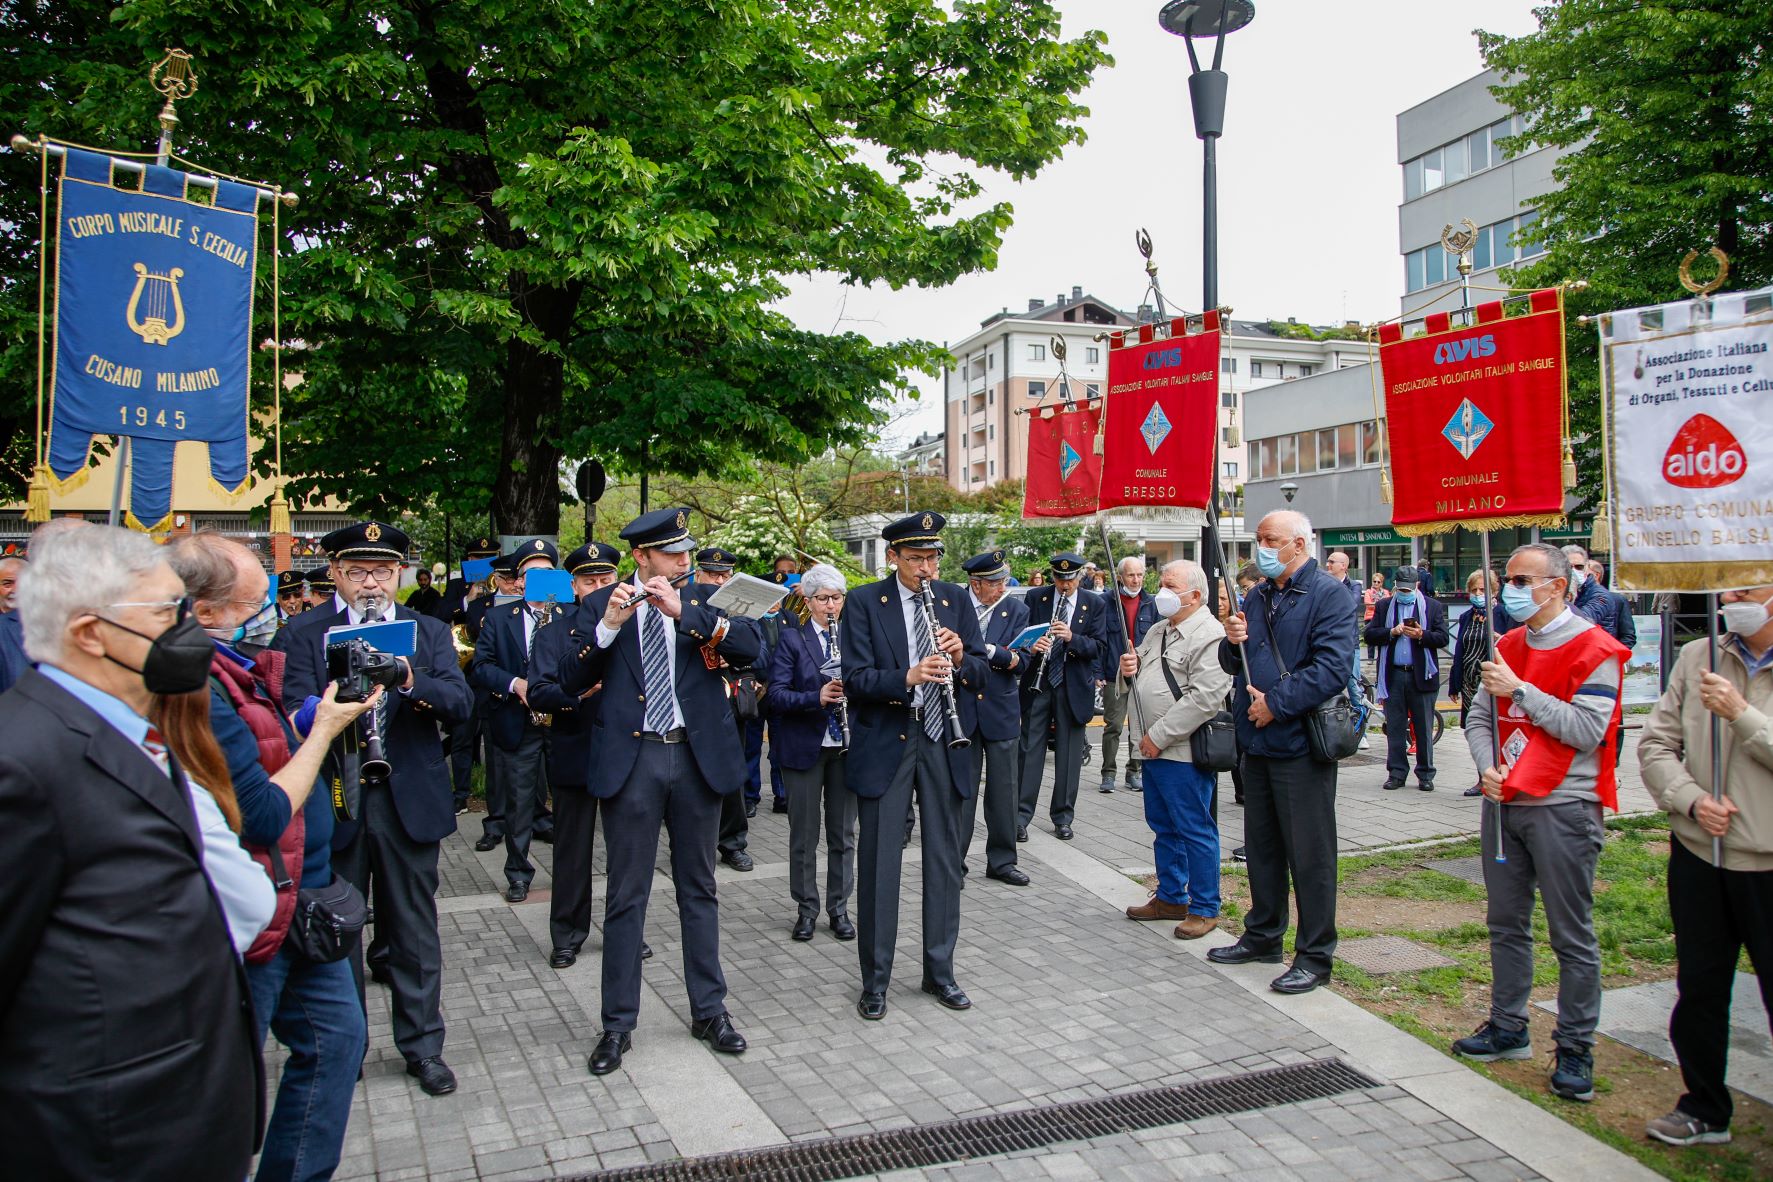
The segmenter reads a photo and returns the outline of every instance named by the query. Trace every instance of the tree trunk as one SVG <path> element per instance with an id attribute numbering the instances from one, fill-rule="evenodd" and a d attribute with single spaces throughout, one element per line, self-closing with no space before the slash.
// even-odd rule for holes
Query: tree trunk
<path id="1" fill-rule="evenodd" d="M 504 379 L 504 413 L 501 432 L 499 479 L 493 491 L 493 516 L 497 532 L 512 535 L 557 535 L 560 503 L 559 469 L 562 453 L 556 440 L 563 403 L 564 360 L 516 337 L 508 343 Z M 513 305 L 549 342 L 564 343 L 582 290 L 576 285 L 566 288 L 530 288 L 524 275 L 512 278 Z"/>

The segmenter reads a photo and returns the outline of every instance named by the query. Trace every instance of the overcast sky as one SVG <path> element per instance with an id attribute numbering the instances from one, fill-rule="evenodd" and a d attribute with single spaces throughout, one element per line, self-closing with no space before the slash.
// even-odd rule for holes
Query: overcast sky
<path id="1" fill-rule="evenodd" d="M 1396 223 L 1402 183 L 1396 156 L 1396 114 L 1482 71 L 1474 28 L 1520 36 L 1536 28 L 1529 0 L 1373 0 L 1336 4 L 1315 0 L 1257 0 L 1254 23 L 1227 39 L 1224 66 L 1230 77 L 1225 135 L 1219 145 L 1220 299 L 1242 317 L 1319 323 L 1370 322 L 1396 315 L 1404 284 Z M 1187 50 L 1156 24 L 1162 0 L 1058 0 L 1068 38 L 1089 27 L 1104 29 L 1115 64 L 1099 72 L 1086 94 L 1088 139 L 1027 184 L 986 174 L 986 199 L 1011 201 L 1016 212 L 994 272 L 971 275 L 944 289 L 852 288 L 828 277 L 799 281 L 782 310 L 808 329 L 858 331 L 875 340 L 958 341 L 1003 307 L 1026 308 L 1030 296 L 1049 300 L 1075 286 L 1129 311 L 1139 303 L 1145 281 L 1132 236 L 1140 226 L 1150 230 L 1167 298 L 1194 311 L 1201 301 L 1201 151 L 1187 101 Z M 892 428 L 891 444 L 942 426 L 939 384 L 925 379 L 923 398 Z"/>

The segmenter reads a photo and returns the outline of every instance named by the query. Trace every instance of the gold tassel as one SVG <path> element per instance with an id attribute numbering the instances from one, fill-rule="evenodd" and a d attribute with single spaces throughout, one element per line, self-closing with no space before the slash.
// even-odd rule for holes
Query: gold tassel
<path id="1" fill-rule="evenodd" d="M 1594 553 L 1611 553 L 1612 545 L 1609 504 L 1604 501 L 1599 505 L 1592 523 L 1592 530 L 1589 548 Z"/>
<path id="2" fill-rule="evenodd" d="M 40 524 L 48 522 L 51 518 L 50 505 L 50 492 L 51 486 L 50 473 L 47 464 L 40 462 L 35 465 L 29 482 L 25 520 L 32 524 Z"/>
<path id="3" fill-rule="evenodd" d="M 1572 449 L 1566 441 L 1562 465 L 1562 487 L 1566 490 L 1575 489 L 1577 482 L 1577 470 Z"/>
<path id="4" fill-rule="evenodd" d="M 1241 435 L 1238 427 L 1234 423 L 1226 428 L 1227 434 L 1227 447 L 1236 448 L 1241 446 Z"/>
<path id="5" fill-rule="evenodd" d="M 1393 488 L 1390 474 L 1387 469 L 1382 469 L 1380 476 L 1380 494 L 1383 503 L 1389 504 L 1393 503 Z"/>
<path id="6" fill-rule="evenodd" d="M 273 535 L 290 535 L 292 531 L 289 505 L 280 488 L 269 503 L 268 524 L 268 532 Z"/>

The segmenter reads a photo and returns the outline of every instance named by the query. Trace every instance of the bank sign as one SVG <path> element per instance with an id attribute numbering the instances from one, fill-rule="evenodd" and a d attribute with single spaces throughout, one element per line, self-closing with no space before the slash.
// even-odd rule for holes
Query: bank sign
<path id="1" fill-rule="evenodd" d="M 1611 313 L 1600 319 L 1604 394 L 1604 435 L 1616 578 L 1621 588 L 1642 591 L 1710 591 L 1773 584 L 1773 288 Z"/>

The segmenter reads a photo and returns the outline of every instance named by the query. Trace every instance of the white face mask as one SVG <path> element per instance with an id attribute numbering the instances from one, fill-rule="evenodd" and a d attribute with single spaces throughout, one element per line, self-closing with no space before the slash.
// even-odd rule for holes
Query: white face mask
<path id="1" fill-rule="evenodd" d="M 1183 609 L 1183 604 L 1178 593 L 1169 588 L 1163 587 L 1157 592 L 1154 598 L 1155 606 L 1160 619 L 1167 620 L 1172 618 Z"/>
<path id="2" fill-rule="evenodd" d="M 1730 633 L 1740 636 L 1751 636 L 1762 630 L 1770 620 L 1769 607 L 1765 604 L 1745 600 L 1722 604 L 1720 610 L 1724 627 Z"/>

